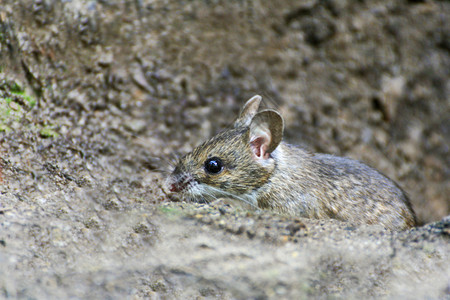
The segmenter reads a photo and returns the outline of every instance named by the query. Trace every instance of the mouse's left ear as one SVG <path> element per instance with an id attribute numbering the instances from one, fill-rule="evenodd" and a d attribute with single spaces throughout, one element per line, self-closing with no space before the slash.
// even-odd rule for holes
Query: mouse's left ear
<path id="1" fill-rule="evenodd" d="M 249 132 L 249 139 L 250 147 L 256 159 L 268 159 L 272 153 L 280 143 L 283 137 L 284 125 L 283 119 L 279 113 L 273 110 L 265 110 L 256 114 L 251 121 Z"/>
<path id="2" fill-rule="evenodd" d="M 242 109 L 238 118 L 235 122 L 234 125 L 235 128 L 240 127 L 244 127 L 249 126 L 252 120 L 252 119 L 256 114 L 259 108 L 262 98 L 261 96 L 257 95 L 256 95 L 252 97 L 252 98 L 248 100 Z"/>

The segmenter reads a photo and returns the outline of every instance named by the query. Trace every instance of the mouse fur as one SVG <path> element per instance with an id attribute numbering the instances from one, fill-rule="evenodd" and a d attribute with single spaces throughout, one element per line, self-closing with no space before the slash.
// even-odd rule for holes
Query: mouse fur
<path id="1" fill-rule="evenodd" d="M 331 218 L 358 224 L 379 224 L 391 230 L 402 230 L 412 227 L 416 224 L 416 217 L 407 196 L 396 183 L 375 169 L 355 160 L 327 154 L 315 154 L 282 141 L 284 125 L 281 115 L 274 110 L 269 109 L 258 112 L 261 96 L 253 96 L 244 106 L 233 128 L 224 131 L 203 143 L 181 158 L 169 178 L 170 190 L 194 201 L 212 201 L 218 198 L 233 198 L 258 208 L 269 209 L 302 217 L 321 219 Z"/>

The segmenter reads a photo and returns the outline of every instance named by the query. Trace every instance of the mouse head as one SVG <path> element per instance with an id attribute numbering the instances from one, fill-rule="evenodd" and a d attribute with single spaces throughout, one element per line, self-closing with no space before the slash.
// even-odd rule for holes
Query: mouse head
<path id="1" fill-rule="evenodd" d="M 271 110 L 258 111 L 261 100 L 261 96 L 253 96 L 244 106 L 233 128 L 220 133 L 197 147 L 190 153 L 181 158 L 169 179 L 170 191 L 179 192 L 191 199 L 201 201 L 209 201 L 221 197 L 249 198 L 253 192 L 266 183 L 269 179 L 276 166 L 276 150 L 282 139 L 284 126 L 282 118 L 278 112 Z"/>

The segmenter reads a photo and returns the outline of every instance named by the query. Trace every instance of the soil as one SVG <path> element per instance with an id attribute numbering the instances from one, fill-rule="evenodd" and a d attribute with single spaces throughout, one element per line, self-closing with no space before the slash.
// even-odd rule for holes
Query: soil
<path id="1" fill-rule="evenodd" d="M 172 1 L 60 1 L 2 0 L 0 8 L 0 298 L 39 299 L 144 299 L 211 299 L 389 298 L 450 299 L 450 154 L 450 1 Z M 408 194 L 421 224 L 405 232 L 392 232 L 375 225 L 354 227 L 344 222 L 301 219 L 265 211 L 249 211 L 220 201 L 210 204 L 175 202 L 163 183 L 177 157 L 231 124 L 243 103 L 254 94 L 262 94 L 266 106 L 276 107 L 286 119 L 286 140 L 314 151 L 346 156 L 366 162 L 395 180 Z"/>

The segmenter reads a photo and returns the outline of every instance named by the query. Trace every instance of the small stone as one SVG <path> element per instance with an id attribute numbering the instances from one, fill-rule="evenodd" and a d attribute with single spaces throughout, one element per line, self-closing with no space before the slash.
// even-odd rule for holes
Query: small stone
<path id="1" fill-rule="evenodd" d="M 246 231 L 248 237 L 251 239 L 252 239 L 256 236 L 256 232 L 254 230 L 250 229 L 248 231 L 247 229 L 247 233 Z"/>
<path id="2" fill-rule="evenodd" d="M 19 111 L 21 109 L 20 104 L 19 106 L 16 102 L 12 101 L 9 104 L 9 108 L 10 108 L 15 111 Z"/>
<path id="3" fill-rule="evenodd" d="M 113 53 L 111 52 L 106 52 L 101 54 L 97 62 L 100 67 L 107 67 L 111 65 L 114 59 Z"/>
<path id="4" fill-rule="evenodd" d="M 143 131 L 147 125 L 147 122 L 148 121 L 136 119 L 138 120 L 131 120 L 127 122 L 124 124 L 125 128 L 134 133 L 139 133 Z"/>
<path id="5" fill-rule="evenodd" d="M 118 210 L 120 208 L 120 204 L 116 198 L 109 198 L 105 203 L 104 201 L 103 206 L 108 210 Z"/>

